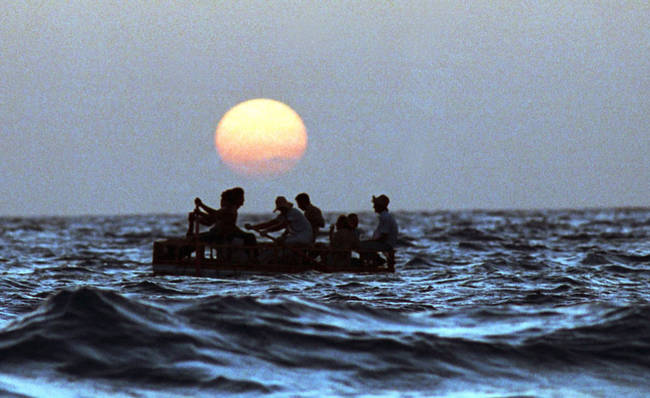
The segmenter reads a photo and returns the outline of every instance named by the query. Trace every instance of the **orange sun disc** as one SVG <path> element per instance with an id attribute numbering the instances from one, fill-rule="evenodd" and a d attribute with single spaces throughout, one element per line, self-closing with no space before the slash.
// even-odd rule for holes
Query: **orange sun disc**
<path id="1" fill-rule="evenodd" d="M 304 154 L 307 146 L 307 133 L 304 125 L 300 117 L 295 111 L 285 104 L 271 99 L 254 99 L 240 103 L 229 110 L 222 118 L 217 127 L 215 135 L 215 142 L 218 153 L 224 163 L 236 172 L 247 176 L 266 177 L 278 176 L 292 169 Z"/>

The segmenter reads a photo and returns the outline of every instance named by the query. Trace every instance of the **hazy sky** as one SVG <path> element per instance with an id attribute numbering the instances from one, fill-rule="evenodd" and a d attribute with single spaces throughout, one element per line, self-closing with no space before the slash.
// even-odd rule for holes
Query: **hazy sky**
<path id="1" fill-rule="evenodd" d="M 386 192 L 391 198 L 391 209 L 525 208 L 650 206 L 650 4 L 646 1 L 349 1 L 345 2 L 259 1 L 128 2 L 5 0 L 0 5 L 0 215 L 59 215 L 80 214 L 183 213 L 192 210 L 195 195 L 216 206 L 221 190 L 237 185 L 246 188 L 247 200 L 242 212 L 271 212 L 275 195 L 293 196 L 305 190 L 323 210 L 371 210 L 370 195 Z M 215 127 L 224 113 L 238 102 L 258 97 L 273 98 L 289 105 L 303 118 L 310 138 L 305 156 L 292 172 L 270 181 L 236 176 L 220 161 L 213 145 Z"/>

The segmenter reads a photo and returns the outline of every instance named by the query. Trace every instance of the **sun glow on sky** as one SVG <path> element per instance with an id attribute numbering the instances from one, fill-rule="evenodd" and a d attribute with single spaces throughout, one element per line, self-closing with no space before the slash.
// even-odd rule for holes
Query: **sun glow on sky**
<path id="1" fill-rule="evenodd" d="M 240 103 L 228 111 L 219 122 L 215 135 L 215 142 L 218 153 L 223 161 L 234 171 L 247 176 L 266 177 L 274 177 L 291 170 L 304 154 L 307 146 L 307 135 L 305 127 L 299 115 L 287 105 L 271 99 L 254 99 Z"/>
<path id="2" fill-rule="evenodd" d="M 323 210 L 370 211 L 369 197 L 382 191 L 391 197 L 391 210 L 586 208 L 650 206 L 650 111 L 650 56 L 650 14 L 647 1 L 471 2 L 377 2 L 362 0 L 353 2 L 263 2 L 252 8 L 248 2 L 212 2 L 165 3 L 9 1 L 0 14 L 1 77 L 0 216 L 173 213 L 186 210 L 189 197 L 206 197 L 234 185 L 247 189 L 245 212 L 267 212 L 275 196 L 307 192 Z"/>

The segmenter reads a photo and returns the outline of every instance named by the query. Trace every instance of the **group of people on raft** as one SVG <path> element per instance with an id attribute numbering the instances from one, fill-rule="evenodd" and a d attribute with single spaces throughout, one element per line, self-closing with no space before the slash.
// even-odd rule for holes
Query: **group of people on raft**
<path id="1" fill-rule="evenodd" d="M 253 230 L 283 245 L 292 246 L 308 246 L 314 244 L 321 228 L 326 226 L 321 210 L 312 204 L 308 193 L 301 193 L 294 197 L 300 211 L 282 195 L 275 199 L 275 211 L 280 213 L 272 219 L 255 225 L 245 224 L 246 230 Z M 236 225 L 238 210 L 244 203 L 244 190 L 239 186 L 222 192 L 219 210 L 212 208 L 204 204 L 200 198 L 195 198 L 195 209 L 189 213 L 187 237 L 197 239 L 210 244 L 228 244 L 239 238 L 246 245 L 252 246 L 256 244 L 256 238 L 254 234 L 241 229 Z M 329 235 L 331 248 L 343 250 L 389 251 L 394 249 L 397 243 L 398 225 L 388 209 L 389 198 L 384 194 L 372 197 L 373 209 L 378 215 L 378 225 L 369 239 L 361 239 L 361 233 L 358 227 L 358 216 L 354 213 L 338 216 L 335 224 L 331 225 Z M 270 237 L 266 233 L 283 230 L 283 234 L 277 239 Z M 198 233 L 199 225 L 211 227 L 207 232 Z"/>

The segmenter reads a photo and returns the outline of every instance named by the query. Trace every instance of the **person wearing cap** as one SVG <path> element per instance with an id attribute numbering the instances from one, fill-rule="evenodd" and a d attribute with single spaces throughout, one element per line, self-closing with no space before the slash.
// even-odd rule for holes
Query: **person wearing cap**
<path id="1" fill-rule="evenodd" d="M 319 232 L 319 229 L 325 226 L 325 222 L 322 213 L 320 209 L 311 203 L 309 195 L 306 193 L 300 193 L 295 197 L 296 203 L 303 212 L 310 224 L 312 229 L 312 242 L 316 240 Z"/>
<path id="2" fill-rule="evenodd" d="M 284 229 L 286 230 L 279 239 L 280 242 L 293 245 L 312 244 L 312 230 L 309 222 L 302 212 L 297 209 L 293 208 L 293 204 L 289 202 L 282 196 L 278 196 L 275 201 L 275 207 L 274 212 L 279 210 L 280 214 L 277 217 L 269 221 L 254 225 L 246 224 L 245 228 L 263 232 L 272 232 Z"/>
<path id="3" fill-rule="evenodd" d="M 398 226 L 392 215 L 388 210 L 389 198 L 383 194 L 376 197 L 374 195 L 372 199 L 374 211 L 378 214 L 379 223 L 371 238 L 372 239 L 361 241 L 359 247 L 363 249 L 381 251 L 393 250 L 397 243 L 398 230 Z"/>

